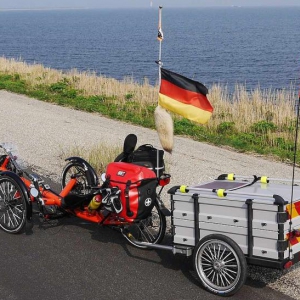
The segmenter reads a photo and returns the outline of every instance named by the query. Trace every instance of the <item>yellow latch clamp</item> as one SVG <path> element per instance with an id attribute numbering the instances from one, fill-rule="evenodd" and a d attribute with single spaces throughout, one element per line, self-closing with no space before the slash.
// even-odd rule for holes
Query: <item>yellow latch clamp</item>
<path id="1" fill-rule="evenodd" d="M 217 196 L 220 197 L 225 197 L 226 196 L 225 189 L 219 189 L 215 192 L 217 192 Z"/>
<path id="2" fill-rule="evenodd" d="M 261 179 L 261 183 L 268 183 L 269 181 L 267 176 L 262 176 Z"/>
<path id="3" fill-rule="evenodd" d="M 231 173 L 227 175 L 227 180 L 233 181 L 234 179 L 235 181 L 234 174 L 235 173 Z"/>
<path id="4" fill-rule="evenodd" d="M 181 193 L 186 193 L 187 191 L 187 186 L 185 185 L 181 185 L 179 190 L 180 190 Z"/>

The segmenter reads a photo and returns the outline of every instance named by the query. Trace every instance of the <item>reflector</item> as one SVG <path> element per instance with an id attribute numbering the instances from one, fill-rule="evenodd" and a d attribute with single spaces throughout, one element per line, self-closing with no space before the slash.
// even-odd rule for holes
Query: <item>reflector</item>
<path id="1" fill-rule="evenodd" d="M 284 265 L 284 269 L 288 269 L 293 265 L 292 261 L 289 261 Z"/>

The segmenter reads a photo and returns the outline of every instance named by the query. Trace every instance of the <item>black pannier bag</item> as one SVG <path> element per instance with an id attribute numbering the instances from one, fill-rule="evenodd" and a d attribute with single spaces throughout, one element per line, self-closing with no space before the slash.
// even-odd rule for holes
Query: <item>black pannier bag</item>
<path id="1" fill-rule="evenodd" d="M 148 144 L 144 144 L 139 147 L 128 156 L 128 162 L 143 166 L 148 168 L 154 171 L 157 177 L 161 176 L 165 170 L 165 166 L 163 156 L 164 156 L 164 152 L 165 151 L 154 148 L 152 145 Z"/>

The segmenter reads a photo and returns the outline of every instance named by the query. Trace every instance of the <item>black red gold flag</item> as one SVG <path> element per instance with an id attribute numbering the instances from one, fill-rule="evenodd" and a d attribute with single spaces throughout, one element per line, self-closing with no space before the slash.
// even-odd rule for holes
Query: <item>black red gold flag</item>
<path id="1" fill-rule="evenodd" d="M 161 84 L 159 94 L 159 99 L 158 103 L 163 107 L 188 119 L 199 123 L 204 124 L 209 120 L 213 112 L 213 108 L 207 98 L 208 89 L 201 83 L 190 79 L 178 74 L 165 69 L 161 67 Z"/>

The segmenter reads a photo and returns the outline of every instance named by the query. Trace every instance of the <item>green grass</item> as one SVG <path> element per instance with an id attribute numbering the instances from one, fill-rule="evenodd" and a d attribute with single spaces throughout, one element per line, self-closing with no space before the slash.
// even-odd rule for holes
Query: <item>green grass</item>
<path id="1" fill-rule="evenodd" d="M 20 76 L 17 74 L 13 75 L 9 75 L 3 74 L 4 75 L 0 75 L 0 89 L 3 89 L 8 90 L 12 92 L 23 94 L 26 94 L 27 89 L 27 85 L 25 81 L 23 80 L 21 80 Z"/>
<path id="2" fill-rule="evenodd" d="M 144 103 L 141 106 L 138 101 L 134 99 L 134 92 L 124 94 L 120 100 L 120 95 L 102 95 L 86 96 L 82 90 L 75 89 L 72 83 L 66 78 L 51 84 L 43 84 L 33 85 L 27 82 L 18 74 L 8 74 L 0 73 L 0 88 L 12 92 L 22 94 L 48 102 L 70 107 L 79 110 L 90 112 L 96 112 L 111 118 L 150 128 L 155 128 L 154 119 L 154 110 L 157 103 Z M 207 142 L 218 146 L 223 145 L 229 146 L 241 152 L 255 152 L 264 155 L 272 155 L 285 162 L 292 162 L 294 154 L 294 142 L 292 138 L 295 131 L 295 119 L 288 120 L 281 126 L 275 125 L 268 114 L 265 119 L 251 124 L 246 131 L 241 132 L 234 121 L 225 121 L 228 113 L 224 111 L 219 111 L 218 116 L 222 120 L 215 126 L 200 126 L 186 119 L 174 115 L 174 134 L 187 136 L 195 140 Z M 300 164 L 300 157 L 297 157 L 297 163 Z"/>

